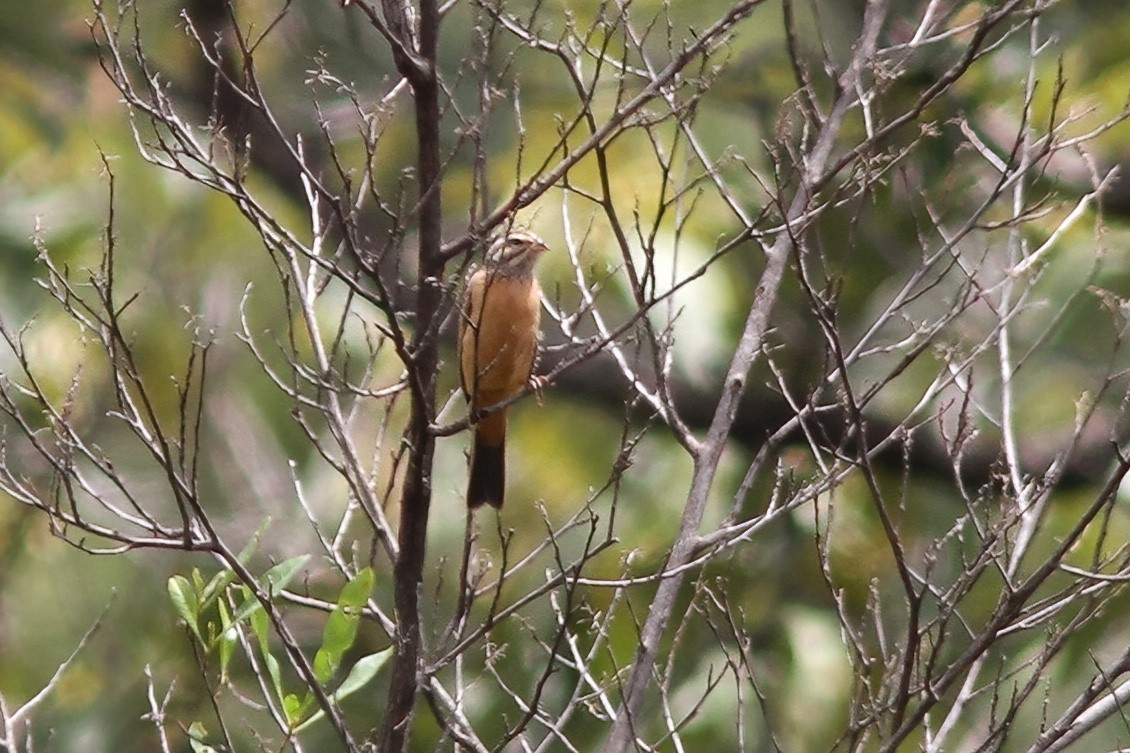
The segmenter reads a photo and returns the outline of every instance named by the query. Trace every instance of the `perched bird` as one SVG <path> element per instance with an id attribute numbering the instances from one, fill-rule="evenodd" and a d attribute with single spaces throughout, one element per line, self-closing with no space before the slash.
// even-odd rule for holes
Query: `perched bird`
<path id="1" fill-rule="evenodd" d="M 531 380 L 538 347 L 540 320 L 540 288 L 533 274 L 534 263 L 549 249 L 539 237 L 529 231 L 516 229 L 495 239 L 487 252 L 484 264 L 470 275 L 463 300 L 459 342 L 461 383 L 475 422 L 467 500 L 471 509 L 486 504 L 499 508 L 504 504 L 506 408 L 489 409 L 521 392 Z M 489 411 L 486 415 L 478 416 L 483 409 Z"/>

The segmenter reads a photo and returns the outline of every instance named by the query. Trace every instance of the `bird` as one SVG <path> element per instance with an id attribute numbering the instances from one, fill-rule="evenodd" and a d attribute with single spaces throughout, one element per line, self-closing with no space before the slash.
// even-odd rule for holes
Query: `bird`
<path id="1" fill-rule="evenodd" d="M 537 261 L 549 248 L 541 238 L 525 229 L 512 229 L 493 240 L 480 267 L 473 270 L 468 278 L 461 309 L 459 343 L 460 378 L 463 392 L 469 404 L 473 431 L 467 498 L 467 506 L 473 510 L 485 504 L 497 509 L 503 506 L 505 488 L 506 407 L 490 409 L 520 393 L 528 385 L 541 386 L 533 375 L 540 335 L 541 290 L 533 271 Z"/>

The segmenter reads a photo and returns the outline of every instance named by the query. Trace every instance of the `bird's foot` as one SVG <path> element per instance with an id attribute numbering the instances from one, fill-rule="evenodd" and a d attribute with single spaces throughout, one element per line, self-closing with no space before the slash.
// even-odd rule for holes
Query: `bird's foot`
<path id="1" fill-rule="evenodd" d="M 539 406 L 543 404 L 544 392 L 549 383 L 547 377 L 532 374 L 529 378 L 529 385 L 533 392 L 534 398 Z"/>

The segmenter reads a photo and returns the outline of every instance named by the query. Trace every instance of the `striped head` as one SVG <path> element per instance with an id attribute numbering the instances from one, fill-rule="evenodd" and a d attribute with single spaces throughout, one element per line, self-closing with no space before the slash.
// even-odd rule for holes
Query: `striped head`
<path id="1" fill-rule="evenodd" d="M 549 249 L 539 236 L 525 229 L 514 229 L 494 239 L 486 254 L 486 268 L 505 276 L 527 276 L 532 274 L 533 267 L 540 256 Z"/>

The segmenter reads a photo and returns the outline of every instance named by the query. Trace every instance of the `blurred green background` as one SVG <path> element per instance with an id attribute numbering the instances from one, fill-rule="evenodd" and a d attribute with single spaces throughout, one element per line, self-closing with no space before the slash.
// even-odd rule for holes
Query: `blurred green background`
<path id="1" fill-rule="evenodd" d="M 235 335 L 243 293 L 253 329 L 271 339 L 286 330 L 276 273 L 260 242 L 228 200 L 141 160 L 119 94 L 103 74 L 87 25 L 86 0 L 7 3 L 0 16 L 0 317 L 9 328 L 28 326 L 23 341 L 41 379 L 61 396 L 86 358 L 77 420 L 104 447 L 118 447 L 124 468 L 135 458 L 139 483 L 158 485 L 120 427 L 105 417 L 111 397 L 103 370 L 72 324 L 36 283 L 43 275 L 32 236 L 74 272 L 97 266 L 105 247 L 109 197 L 103 155 L 115 174 L 119 290 L 139 294 L 127 320 L 154 385 L 182 372 L 195 327 L 214 332 L 206 487 L 231 539 L 244 541 L 268 517 L 263 561 L 313 550 L 311 534 L 295 517 L 288 459 L 319 509 L 335 509 L 343 490 L 289 418 L 292 406 L 277 393 Z M 159 690 L 177 680 L 169 716 L 189 722 L 209 715 L 191 649 L 164 594 L 169 574 L 214 566 L 203 557 L 144 551 L 91 557 L 55 537 L 44 515 L 0 497 L 0 695 L 17 707 L 41 688 L 101 613 L 103 624 L 35 718 L 40 751 L 153 751 L 143 668 L 150 665 Z M 758 670 L 772 691 L 766 712 L 785 751 L 827 750 L 842 728 L 851 683 L 834 608 L 814 552 L 812 516 L 801 512 L 712 563 L 701 583 L 719 589 L 743 616 Z M 916 231 L 924 213 L 903 184 L 924 186 L 941 217 L 962 217 L 977 191 L 976 156 L 959 152 L 950 119 L 960 114 L 1008 133 L 1015 119 L 1028 60 L 1018 45 L 977 68 L 927 114 L 942 130 L 920 146 L 903 183 L 876 191 L 870 202 L 827 214 L 820 229 L 829 275 L 842 278 L 840 321 L 846 335 L 857 335 L 917 261 Z M 1070 434 L 1077 399 L 1127 362 L 1115 352 L 1117 329 L 1098 297 L 1077 292 L 1088 284 L 1123 295 L 1130 291 L 1130 187 L 1116 182 L 1099 233 L 1091 214 L 1061 241 L 1054 273 L 1042 277 L 1033 296 L 1048 301 L 1018 323 L 1022 343 L 1039 344 L 1017 393 L 1026 447 L 1049 456 Z M 510 500 L 502 522 L 517 529 L 514 547 L 525 552 L 541 540 L 545 528 L 526 500 L 540 500 L 558 524 L 607 479 L 618 449 L 623 410 L 566 389 L 556 389 L 541 409 L 523 406 L 512 414 Z M 312 90 L 324 107 L 342 112 L 341 155 L 364 160 L 358 141 L 350 135 L 349 104 L 332 85 L 305 84 L 316 58 L 365 96 L 379 96 L 392 70 L 382 44 L 360 15 L 324 2 L 295 4 L 255 57 L 261 83 L 285 130 L 319 140 Z M 780 4 L 768 2 L 732 39 L 727 64 L 702 104 L 697 133 L 716 155 L 728 146 L 765 172 L 782 104 L 796 88 L 780 33 Z M 1094 108 L 1077 130 L 1116 116 L 1130 94 L 1130 16 L 1122 0 L 1060 2 L 1040 27 L 1055 43 L 1041 58 L 1036 112 L 1046 117 L 1058 64 L 1067 83 L 1062 110 Z M 691 471 L 689 459 L 665 432 L 653 429 L 642 442 L 619 491 L 619 545 L 597 559 L 588 575 L 615 576 L 629 550 L 641 571 L 655 566 L 665 553 Z M 675 370 L 690 384 L 715 384 L 742 322 L 761 258 L 736 253 L 683 294 Z M 861 489 L 848 482 L 839 492 L 833 569 L 849 603 L 862 610 L 871 580 L 889 570 L 881 528 Z M 141 9 L 144 43 L 186 113 L 206 118 L 208 82 L 177 13 L 184 3 L 151 0 Z M 515 53 L 531 166 L 550 146 L 555 116 L 573 103 L 567 85 L 528 48 Z M 823 345 L 800 288 L 790 282 L 774 319 L 776 358 L 800 391 L 822 376 Z M 430 548 L 436 560 L 459 558 L 465 434 L 439 442 Z M 1057 702 L 1092 671 L 1089 654 L 1103 656 L 1130 641 L 1124 596 L 1057 663 L 1048 695 Z M 938 537 L 962 510 L 948 478 L 928 473 L 911 481 L 907 534 L 920 543 Z M 623 212 L 654 210 L 639 177 L 653 172 L 647 139 L 637 133 L 613 145 Z M 286 170 L 268 162 L 252 164 L 251 184 L 289 226 L 302 229 L 307 213 Z M 412 160 L 411 120 L 404 106 L 387 120 L 380 178 L 389 189 Z M 916 399 L 941 362 L 926 356 L 886 392 L 874 409 L 895 419 Z M 1081 157 L 1056 166 L 1034 187 L 1054 204 L 1090 190 L 1087 162 Z M 1093 496 L 1103 477 L 1078 478 L 1057 495 L 1046 532 L 1048 543 Z M 550 617 L 538 613 L 495 632 L 515 645 L 498 669 L 520 683 L 539 657 L 522 655 L 523 629 L 537 633 Z M 444 189 L 449 226 L 457 233 L 470 213 L 469 161 L 455 160 Z M 819 4 L 833 53 L 850 46 L 862 2 Z M 498 196 L 512 183 L 518 146 L 512 124 L 494 132 L 490 171 Z M 468 50 L 469 7 L 458 5 L 446 22 L 442 66 L 453 78 Z M 1089 158 L 1101 167 L 1130 162 L 1130 129 L 1120 124 L 1088 145 Z M 756 447 L 737 442 L 724 462 L 715 521 L 723 515 Z M 731 711 L 709 706 L 687 735 L 697 747 L 734 733 Z M 722 657 L 706 632 L 688 637 L 686 674 L 701 677 Z M 706 250 L 735 224 L 707 206 L 688 246 Z M 560 194 L 552 192 L 527 217 L 550 238 L 560 239 Z M 692 28 L 719 15 L 726 2 L 672 3 L 678 22 Z M 543 269 L 543 285 L 568 300 L 572 272 L 561 254 Z M 887 94 L 891 110 L 939 73 L 926 66 Z M 241 17 L 261 30 L 281 5 L 259 1 L 237 3 Z M 727 174 L 760 210 L 762 189 L 736 164 Z M 546 23 L 571 6 L 581 26 L 596 3 L 546 3 Z M 40 479 L 45 470 L 13 443 L 7 462 Z M 1117 546 L 1130 532 L 1124 502 L 1110 529 Z M 950 340 L 975 337 L 985 322 L 969 316 Z M 603 265 L 598 221 L 584 263 Z M 630 657 L 632 625 L 622 620 L 615 644 Z M 604 293 L 613 310 L 627 295 L 615 278 Z M 1040 635 L 1016 638 L 1015 657 L 1039 647 Z M 1019 723 L 1029 739 L 1040 723 L 1037 707 Z M 498 702 L 485 694 L 472 705 L 485 718 Z M 586 608 L 598 613 L 608 592 L 587 593 Z M 769 749 L 767 727 L 751 720 L 763 740 L 751 749 Z M 362 637 L 372 651 L 385 643 L 372 629 Z M 315 641 L 321 628 L 314 619 L 299 634 Z M 1128 739 L 1115 722 L 1103 743 Z M 391 361 L 376 370 L 384 378 L 398 373 Z M 575 179 L 592 180 L 591 166 L 581 165 Z M 1035 229 L 1049 232 L 1062 210 Z M 488 525 L 483 547 L 499 546 Z M 442 387 L 454 390 L 454 375 L 444 372 Z M 163 410 L 176 409 L 169 386 Z M 435 743 L 421 733 L 419 751 Z M 754 391 L 770 378 L 761 370 Z M 633 596 L 646 608 L 644 588 Z"/>

